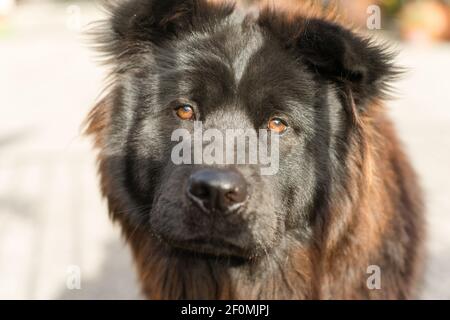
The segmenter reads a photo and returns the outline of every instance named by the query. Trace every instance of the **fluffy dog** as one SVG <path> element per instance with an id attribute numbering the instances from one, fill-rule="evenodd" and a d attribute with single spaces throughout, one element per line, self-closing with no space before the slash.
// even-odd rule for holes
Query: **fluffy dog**
<path id="1" fill-rule="evenodd" d="M 108 6 L 110 17 L 96 29 L 97 42 L 112 70 L 107 93 L 89 115 L 87 132 L 94 137 L 98 150 L 102 192 L 108 201 L 111 217 L 120 224 L 134 255 L 144 294 L 151 299 L 404 299 L 413 297 L 420 275 L 424 224 L 421 194 L 413 171 L 399 144 L 394 128 L 386 114 L 383 101 L 397 72 L 386 49 L 346 27 L 332 11 L 313 3 L 270 1 L 251 10 L 241 5 L 225 1 L 189 0 L 126 0 Z M 196 122 L 201 122 L 205 130 L 247 129 L 264 130 L 279 138 L 279 168 L 275 175 L 261 175 L 259 164 L 175 164 L 171 157 L 176 143 L 171 137 L 177 128 L 193 134 Z M 371 265 L 380 271 L 380 286 L 374 288 L 367 284 Z"/>

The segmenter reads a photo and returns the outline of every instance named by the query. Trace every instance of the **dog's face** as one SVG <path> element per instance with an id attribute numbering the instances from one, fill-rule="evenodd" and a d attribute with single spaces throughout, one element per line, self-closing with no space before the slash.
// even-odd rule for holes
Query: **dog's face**
<path id="1" fill-rule="evenodd" d="M 325 157 L 328 132 L 319 132 L 316 122 L 321 112 L 331 112 L 319 108 L 334 108 L 338 106 L 335 95 L 274 41 L 266 38 L 259 29 L 240 25 L 231 25 L 216 33 L 205 35 L 192 35 L 165 48 L 155 56 L 148 57 L 149 70 L 130 77 L 130 83 L 137 96 L 133 100 L 141 102 L 127 109 L 136 110 L 136 116 L 130 125 L 134 130 L 129 145 L 129 189 L 143 204 L 152 200 L 149 222 L 153 232 L 174 245 L 196 249 L 214 254 L 256 255 L 270 249 L 286 231 L 288 217 L 306 232 L 308 224 L 306 213 L 314 198 L 316 186 L 319 182 L 315 167 L 318 159 Z M 178 143 L 170 141 L 174 131 L 183 127 L 194 138 L 195 121 L 201 121 L 203 131 L 216 130 L 226 136 L 227 130 L 240 129 L 258 132 L 263 129 L 279 136 L 279 171 L 271 175 L 261 175 L 261 165 L 219 162 L 210 164 L 174 164 L 172 152 Z M 215 142 L 201 142 L 205 148 Z M 296 203 L 291 203 L 294 194 L 298 195 Z M 333 102 L 328 106 L 324 94 Z M 339 110 L 332 111 L 339 119 Z M 196 141 L 191 144 L 193 150 Z"/>
<path id="2" fill-rule="evenodd" d="M 157 238 L 175 251 L 180 250 L 202 254 L 250 259 L 270 252 L 284 240 L 308 241 L 328 189 L 345 167 L 345 141 L 352 122 L 355 102 L 361 110 L 382 89 L 381 78 L 389 73 L 383 54 L 342 28 L 317 20 L 281 23 L 285 18 L 267 12 L 258 18 L 247 17 L 236 12 L 233 7 L 212 5 L 202 1 L 168 1 L 165 6 L 156 1 L 129 1 L 128 5 L 116 9 L 112 23 L 117 39 L 107 49 L 113 52 L 116 65 L 115 88 L 108 98 L 112 104 L 104 151 L 106 172 L 114 187 L 109 196 L 119 200 L 125 208 L 116 218 L 126 219 L 128 224 L 148 230 L 148 236 Z M 230 130 L 245 130 L 277 138 L 277 166 L 273 174 L 263 175 L 261 163 L 213 162 L 178 163 L 173 157 L 180 141 L 173 138 L 178 129 L 194 139 L 186 149 L 194 155 L 198 146 L 204 149 L 224 142 L 217 139 L 198 140 L 196 132 L 200 123 L 202 132 L 211 130 L 225 137 Z"/>

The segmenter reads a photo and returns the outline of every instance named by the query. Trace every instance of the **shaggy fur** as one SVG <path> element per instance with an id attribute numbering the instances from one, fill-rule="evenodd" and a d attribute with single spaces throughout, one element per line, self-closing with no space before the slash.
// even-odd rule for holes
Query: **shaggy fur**
<path id="1" fill-rule="evenodd" d="M 398 142 L 393 126 L 386 115 L 383 103 L 390 82 L 397 74 L 385 49 L 345 27 L 331 10 L 322 10 L 318 5 L 297 1 L 271 1 L 259 7 L 258 14 L 246 12 L 244 7 L 223 1 L 189 0 L 128 0 L 107 6 L 111 17 L 95 29 L 98 44 L 112 70 L 107 93 L 89 115 L 87 133 L 93 136 L 99 152 L 99 169 L 103 195 L 107 198 L 111 217 L 120 224 L 133 252 L 144 294 L 151 299 L 405 299 L 413 297 L 420 277 L 424 223 L 421 193 L 414 173 Z M 252 196 L 247 212 L 241 214 L 238 221 L 227 221 L 216 231 L 228 234 L 240 226 L 236 241 L 246 249 L 243 255 L 213 255 L 181 249 L 172 242 L 176 237 L 186 238 L 202 217 L 183 197 L 183 187 L 187 178 L 196 168 L 184 166 L 176 167 L 170 163 L 170 132 L 179 127 L 192 128 L 173 117 L 171 102 L 182 97 L 197 102 L 201 118 L 207 126 L 223 128 L 232 126 L 262 128 L 270 115 L 279 113 L 289 118 L 289 132 L 281 138 L 280 171 L 276 177 L 256 177 L 252 168 L 238 167 L 251 186 Z M 381 290 L 370 290 L 367 286 L 367 268 L 372 265 L 381 267 Z"/>

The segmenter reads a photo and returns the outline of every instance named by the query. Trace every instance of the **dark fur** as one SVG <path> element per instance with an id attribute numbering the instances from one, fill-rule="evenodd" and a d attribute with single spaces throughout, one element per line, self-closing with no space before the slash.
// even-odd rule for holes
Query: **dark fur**
<path id="1" fill-rule="evenodd" d="M 385 50 L 337 23 L 332 16 L 314 6 L 301 6 L 293 13 L 270 7 L 263 9 L 258 17 L 239 15 L 233 4 L 198 0 L 130 0 L 109 7 L 111 16 L 98 30 L 100 48 L 107 56 L 113 71 L 108 93 L 90 114 L 88 133 L 94 135 L 99 149 L 99 166 L 103 194 L 107 198 L 112 218 L 120 223 L 133 252 L 145 295 L 152 299 L 401 299 L 413 297 L 420 273 L 424 224 L 421 195 L 414 173 L 403 153 L 384 110 L 382 100 L 396 72 Z M 205 218 L 182 195 L 188 176 L 198 168 L 194 166 L 175 166 L 170 162 L 171 132 L 180 126 L 192 130 L 192 125 L 174 118 L 172 102 L 182 97 L 197 102 L 199 116 L 207 128 L 263 128 L 271 115 L 281 114 L 289 118 L 290 129 L 280 140 L 280 172 L 274 177 L 260 177 L 253 166 L 238 166 L 250 186 L 251 199 L 245 211 L 230 220 L 221 217 Z M 205 255 L 179 249 L 174 240 L 186 239 L 202 228 L 201 223 L 212 223 L 215 232 L 232 238 L 243 250 L 240 255 Z M 369 265 L 379 265 L 382 272 L 382 290 L 369 290 L 366 285 Z"/>

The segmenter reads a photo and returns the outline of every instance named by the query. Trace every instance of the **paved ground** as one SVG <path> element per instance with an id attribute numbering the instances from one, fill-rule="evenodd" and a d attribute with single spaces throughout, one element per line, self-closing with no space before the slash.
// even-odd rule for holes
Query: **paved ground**
<path id="1" fill-rule="evenodd" d="M 60 6 L 56 7 L 41 4 L 37 7 L 25 7 L 16 13 L 11 25 L 0 33 L 0 298 L 63 299 L 94 298 L 139 298 L 133 269 L 128 252 L 119 239 L 119 232 L 108 221 L 104 204 L 98 194 L 93 156 L 88 143 L 80 134 L 80 123 L 101 89 L 102 71 L 95 65 L 92 53 L 85 48 L 77 32 L 72 30 L 76 23 L 73 17 L 79 10 L 75 7 Z M 441 45 L 425 48 L 404 47 L 399 62 L 412 70 L 399 84 L 400 98 L 391 103 L 393 116 L 397 121 L 402 138 L 422 178 L 427 195 L 429 235 L 429 260 L 423 298 L 450 298 L 450 81 L 450 45 Z M 66 284 L 68 273 L 74 265 L 81 268 L 81 290 L 68 290 Z M 81 6 L 82 24 L 95 19 L 99 13 L 94 7 Z"/>

